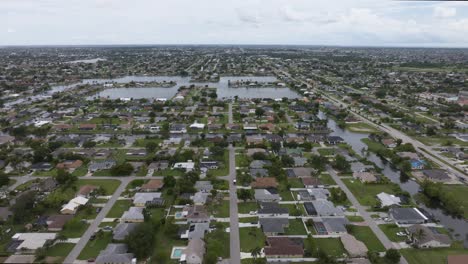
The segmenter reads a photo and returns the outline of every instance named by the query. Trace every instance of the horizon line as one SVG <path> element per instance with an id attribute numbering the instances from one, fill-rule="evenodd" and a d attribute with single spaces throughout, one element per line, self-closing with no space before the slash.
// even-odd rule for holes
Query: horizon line
<path id="1" fill-rule="evenodd" d="M 209 44 L 205 43 L 201 44 L 130 44 L 125 44 L 29 44 L 7 45 L 1 45 L 0 43 L 0 48 L 16 48 L 27 47 L 31 48 L 56 47 L 148 47 L 155 46 L 184 47 L 191 46 L 195 47 L 206 46 L 228 46 L 233 47 L 252 46 L 275 47 L 329 47 L 352 48 L 416 48 L 429 49 L 433 48 L 448 49 L 468 49 L 468 46 L 455 46 L 433 45 L 423 46 L 425 45 L 351 45 L 329 44 Z"/>

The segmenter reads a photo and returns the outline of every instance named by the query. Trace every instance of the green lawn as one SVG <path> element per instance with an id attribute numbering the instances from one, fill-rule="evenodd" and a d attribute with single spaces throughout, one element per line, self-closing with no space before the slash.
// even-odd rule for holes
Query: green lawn
<path id="1" fill-rule="evenodd" d="M 74 170 L 72 174 L 74 176 L 81 177 L 86 175 L 88 171 L 87 167 L 86 165 L 82 165 L 82 166 Z"/>
<path id="2" fill-rule="evenodd" d="M 405 257 L 409 264 L 428 264 L 426 263 L 435 264 L 447 264 L 447 255 L 457 255 L 468 254 L 468 250 L 466 249 L 455 247 L 439 249 L 404 249 L 400 250 L 401 254 Z"/>
<path id="3" fill-rule="evenodd" d="M 379 153 L 378 152 L 386 149 L 386 147 L 382 144 L 378 142 L 372 140 L 368 138 L 364 138 L 360 140 L 365 143 L 368 147 L 368 150 L 375 153 Z"/>
<path id="4" fill-rule="evenodd" d="M 287 235 L 307 235 L 307 233 L 303 223 L 301 219 L 290 219 L 289 222 L 289 227 L 285 230 Z"/>
<path id="5" fill-rule="evenodd" d="M 244 218 L 239 218 L 239 222 L 243 223 L 247 223 L 258 222 L 259 220 L 259 218 L 257 217 L 242 217 Z"/>
<path id="6" fill-rule="evenodd" d="M 219 203 L 215 204 L 211 204 L 209 205 L 209 209 L 213 216 L 222 218 L 229 217 L 229 201 L 227 200 L 223 200 Z"/>
<path id="7" fill-rule="evenodd" d="M 47 249 L 46 254 L 47 256 L 60 257 L 66 257 L 73 248 L 74 248 L 75 244 L 71 243 L 58 243 Z"/>
<path id="8" fill-rule="evenodd" d="M 79 222 L 79 224 L 69 227 L 66 225 L 65 225 L 63 230 L 60 233 L 64 235 L 65 237 L 70 238 L 78 238 L 82 236 L 89 226 L 89 224 L 83 222 Z"/>
<path id="9" fill-rule="evenodd" d="M 248 156 L 243 154 L 238 154 L 235 156 L 236 162 L 236 166 L 239 167 L 248 167 L 250 163 L 250 160 Z"/>
<path id="10" fill-rule="evenodd" d="M 363 242 L 367 247 L 370 251 L 374 251 L 381 252 L 385 251 L 385 249 L 381 242 L 380 242 L 371 229 L 367 226 L 352 226 L 352 228 L 350 234 L 352 234 L 357 239 Z"/>
<path id="11" fill-rule="evenodd" d="M 399 236 L 396 235 L 397 232 L 401 232 L 405 230 L 405 228 L 398 227 L 396 224 L 382 224 L 384 225 L 379 225 L 379 227 L 387 236 L 391 241 L 396 242 L 403 242 L 408 238 Z"/>
<path id="12" fill-rule="evenodd" d="M 335 155 L 335 151 L 337 151 L 333 148 L 320 148 L 316 151 L 318 151 L 320 155 L 324 156 L 328 156 Z"/>
<path id="13" fill-rule="evenodd" d="M 264 248 L 265 244 L 265 236 L 260 228 L 251 227 L 253 228 L 248 227 L 250 228 L 239 228 L 241 252 L 249 252 L 256 247 Z"/>
<path id="14" fill-rule="evenodd" d="M 222 163 L 223 164 L 220 164 L 219 168 L 214 170 L 208 170 L 207 175 L 208 176 L 213 176 L 217 177 L 221 176 L 225 176 L 229 174 L 229 151 L 227 150 L 225 150 L 223 154 Z"/>
<path id="15" fill-rule="evenodd" d="M 105 191 L 107 196 L 108 195 L 112 195 L 115 191 L 120 185 L 121 182 L 118 180 L 110 180 L 90 179 L 79 179 L 77 182 L 77 186 L 78 190 L 81 186 L 88 185 L 92 185 L 102 187 Z"/>
<path id="16" fill-rule="evenodd" d="M 113 206 L 108 213 L 106 217 L 109 218 L 120 218 L 124 212 L 128 210 L 131 206 L 132 204 L 132 200 L 117 200 Z"/>
<path id="17" fill-rule="evenodd" d="M 448 192 L 449 192 L 456 197 L 457 201 L 458 201 L 463 204 L 464 210 L 464 218 L 468 220 L 468 201 L 467 196 L 468 190 L 468 186 L 464 185 L 444 185 L 443 188 Z"/>
<path id="18" fill-rule="evenodd" d="M 33 174 L 33 176 L 47 177 L 52 176 L 50 177 L 55 177 L 57 174 L 57 170 L 58 169 L 54 168 L 49 171 L 35 171 Z"/>
<path id="19" fill-rule="evenodd" d="M 296 178 L 290 178 L 289 177 L 288 182 L 291 186 L 291 188 L 304 188 L 304 185 L 300 179 Z"/>
<path id="20" fill-rule="evenodd" d="M 184 175 L 184 171 L 179 169 L 165 169 L 167 170 L 154 171 L 153 176 L 182 176 Z"/>
<path id="21" fill-rule="evenodd" d="M 222 229 L 218 229 L 214 231 L 207 234 L 206 234 L 205 238 L 206 244 L 206 248 L 207 252 L 215 253 L 213 254 L 217 256 L 217 257 L 228 258 L 229 258 L 230 254 L 230 247 L 225 245 L 230 245 L 230 238 L 229 233 L 227 233 Z"/>
<path id="22" fill-rule="evenodd" d="M 396 188 L 395 184 L 388 183 L 384 184 L 364 184 L 358 180 L 350 179 L 342 179 L 342 180 L 353 194 L 355 195 L 361 205 L 370 206 L 375 206 L 378 204 L 378 200 L 376 197 L 376 195 L 382 192 L 385 192 L 389 194 L 395 194 L 394 188 Z"/>
<path id="23" fill-rule="evenodd" d="M 322 184 L 327 185 L 336 185 L 336 183 L 331 176 L 327 173 L 323 173 L 319 175 L 319 179 Z"/>
<path id="24" fill-rule="evenodd" d="M 351 222 L 362 222 L 365 220 L 360 216 L 355 216 L 347 215 L 346 218 Z"/>
<path id="25" fill-rule="evenodd" d="M 343 257 L 343 255 L 347 253 L 342 244 L 339 238 L 313 238 L 314 243 L 316 248 L 323 251 L 328 255 L 338 257 Z M 306 244 L 308 243 L 308 240 L 305 240 Z M 308 248 L 307 244 L 304 248 Z"/>
<path id="26" fill-rule="evenodd" d="M 241 214 L 247 214 L 251 211 L 256 211 L 258 210 L 258 206 L 256 202 L 241 202 L 243 203 L 238 203 L 238 212 Z"/>
<path id="27" fill-rule="evenodd" d="M 151 219 L 156 222 L 161 220 L 161 219 L 165 218 L 167 212 L 166 212 L 164 208 L 152 208 L 151 210 L 150 208 Z"/>
<path id="28" fill-rule="evenodd" d="M 360 132 L 366 133 L 379 132 L 379 130 L 374 127 L 366 123 L 360 122 L 358 123 L 354 123 L 346 124 L 346 128 L 351 131 L 359 133 Z"/>
<path id="29" fill-rule="evenodd" d="M 294 201 L 294 200 L 290 191 L 285 189 L 283 190 L 279 190 L 279 193 L 282 201 Z"/>
<path id="30" fill-rule="evenodd" d="M 81 252 L 78 258 L 78 259 L 82 260 L 86 260 L 91 258 L 95 258 L 99 255 L 100 251 L 105 249 L 110 242 L 111 244 L 112 238 L 112 233 L 110 232 L 104 232 L 102 233 L 102 237 L 97 237 L 93 240 L 88 241 L 88 242 L 84 248 Z"/>

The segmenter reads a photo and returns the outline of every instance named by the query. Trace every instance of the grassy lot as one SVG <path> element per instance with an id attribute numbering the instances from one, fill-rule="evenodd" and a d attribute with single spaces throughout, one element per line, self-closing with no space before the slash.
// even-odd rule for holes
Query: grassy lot
<path id="1" fill-rule="evenodd" d="M 217 229 L 217 230 L 209 233 L 205 236 L 206 246 L 206 248 L 207 252 L 211 252 L 213 253 L 218 257 L 229 258 L 230 254 L 230 250 L 229 246 L 225 246 L 230 244 L 230 238 L 229 233 L 225 233 L 223 229 Z"/>
<path id="2" fill-rule="evenodd" d="M 85 165 L 82 166 L 74 170 L 72 174 L 74 176 L 81 177 L 86 175 L 88 171 L 87 166 Z"/>
<path id="3" fill-rule="evenodd" d="M 52 176 L 50 177 L 55 177 L 57 174 L 57 170 L 58 169 L 54 168 L 49 171 L 34 171 L 33 176 L 47 177 Z"/>
<path id="4" fill-rule="evenodd" d="M 235 156 L 236 162 L 236 166 L 239 167 L 248 167 L 250 162 L 249 157 L 246 155 L 242 154 L 238 154 Z"/>
<path id="5" fill-rule="evenodd" d="M 396 224 L 382 224 L 384 225 L 379 225 L 379 227 L 386 235 L 391 241 L 396 242 L 402 242 L 406 240 L 406 237 L 397 236 L 396 234 L 397 232 L 401 232 L 405 230 L 405 228 L 398 227 Z"/>
<path id="6" fill-rule="evenodd" d="M 304 225 L 301 219 L 290 219 L 289 222 L 289 227 L 285 229 L 287 235 L 307 235 Z"/>
<path id="7" fill-rule="evenodd" d="M 343 255 L 347 253 L 342 244 L 339 238 L 313 238 L 314 243 L 316 248 L 323 251 L 328 255 L 338 257 L 343 257 Z M 306 238 L 305 243 L 306 243 L 305 248 L 309 248 L 310 247 L 306 244 L 309 243 L 307 239 Z"/>
<path id="8" fill-rule="evenodd" d="M 426 263 L 435 264 L 443 264 L 447 263 L 447 255 L 457 255 L 468 254 L 468 250 L 464 249 L 460 246 L 452 246 L 451 248 L 431 249 L 404 249 L 400 250 L 401 253 L 406 259 L 410 264 L 428 264 Z"/>
<path id="9" fill-rule="evenodd" d="M 450 142 L 454 144 L 454 145 L 467 146 L 468 146 L 468 142 L 464 142 L 454 137 L 448 136 L 436 136 L 438 137 L 432 136 L 434 137 L 413 137 L 417 140 L 427 145 L 433 146 L 434 145 L 446 145 L 447 142 Z"/>
<path id="10" fill-rule="evenodd" d="M 280 204 L 279 206 L 283 208 L 287 208 L 289 212 L 290 215 L 292 216 L 297 215 L 295 216 L 302 215 L 306 215 L 305 209 L 302 209 L 305 207 L 301 204 L 296 205 L 294 204 Z"/>
<path id="11" fill-rule="evenodd" d="M 243 202 L 238 204 L 238 210 L 240 214 L 247 214 L 251 211 L 257 211 L 258 209 L 258 204 L 255 202 Z"/>
<path id="12" fill-rule="evenodd" d="M 166 212 L 164 208 L 152 208 L 151 210 L 150 208 L 151 219 L 154 221 L 158 221 L 166 217 Z"/>
<path id="13" fill-rule="evenodd" d="M 331 176 L 327 173 L 323 173 L 318 176 L 321 183 L 325 185 L 336 185 L 336 183 Z"/>
<path id="14" fill-rule="evenodd" d="M 304 184 L 302 182 L 299 178 L 290 178 L 289 177 L 288 182 L 291 186 L 291 188 L 304 188 Z"/>
<path id="15" fill-rule="evenodd" d="M 111 244 L 112 238 L 112 233 L 110 232 L 104 232 L 102 236 L 103 237 L 97 237 L 93 240 L 88 242 L 84 248 L 81 252 L 78 258 L 78 259 L 82 260 L 86 260 L 91 258 L 95 258 L 99 255 L 100 251 L 105 249 L 110 242 Z"/>
<path id="16" fill-rule="evenodd" d="M 108 213 L 106 217 L 109 218 L 120 218 L 124 212 L 128 210 L 131 206 L 132 205 L 132 201 L 130 200 L 117 200 L 113 206 Z"/>
<path id="17" fill-rule="evenodd" d="M 214 170 L 209 170 L 207 173 L 208 177 L 209 176 L 211 175 L 216 177 L 221 176 L 225 176 L 229 174 L 229 151 L 227 150 L 225 150 L 223 154 L 222 164 L 220 164 L 220 166 L 218 169 Z"/>
<path id="18" fill-rule="evenodd" d="M 376 197 L 376 195 L 382 192 L 385 192 L 389 194 L 395 194 L 394 188 L 398 186 L 390 183 L 384 184 L 366 184 L 362 183 L 358 180 L 348 179 L 342 179 L 342 180 L 356 197 L 361 205 L 370 206 L 375 206 L 378 204 L 378 200 Z"/>
<path id="19" fill-rule="evenodd" d="M 351 222 L 362 222 L 365 220 L 360 216 L 355 216 L 347 215 L 346 218 Z"/>
<path id="20" fill-rule="evenodd" d="M 74 248 L 75 244 L 71 243 L 58 243 L 47 249 L 46 254 L 46 256 L 57 257 L 61 257 L 60 261 L 64 261 L 63 260 L 71 251 Z"/>
<path id="21" fill-rule="evenodd" d="M 456 200 L 463 204 L 464 210 L 464 218 L 468 220 L 468 201 L 467 196 L 468 190 L 468 186 L 462 185 L 444 185 L 443 187 L 446 191 L 451 193 L 452 195 L 456 197 Z"/>
<path id="22" fill-rule="evenodd" d="M 346 128 L 350 131 L 360 133 L 358 132 L 367 133 L 380 132 L 376 128 L 366 123 L 360 122 L 358 123 L 346 124 Z"/>
<path id="23" fill-rule="evenodd" d="M 243 223 L 247 223 L 258 222 L 259 218 L 257 217 L 242 217 L 244 218 L 239 218 L 239 222 Z"/>
<path id="24" fill-rule="evenodd" d="M 256 247 L 264 248 L 265 244 L 265 236 L 262 231 L 261 229 L 252 227 L 252 228 L 248 227 L 250 228 L 239 228 L 241 252 L 249 252 Z"/>
<path id="25" fill-rule="evenodd" d="M 106 170 L 101 170 L 97 171 L 92 174 L 94 176 L 111 176 L 110 170 L 104 169 Z"/>
<path id="26" fill-rule="evenodd" d="M 379 153 L 378 152 L 386 149 L 386 147 L 382 144 L 378 142 L 372 140 L 368 138 L 364 138 L 360 140 L 368 146 L 368 150 L 375 153 Z"/>
<path id="27" fill-rule="evenodd" d="M 184 175 L 184 171 L 179 169 L 165 169 L 167 170 L 154 171 L 153 176 L 182 176 Z"/>
<path id="28" fill-rule="evenodd" d="M 381 242 L 380 242 L 371 229 L 367 226 L 352 226 L 350 234 L 352 234 L 357 239 L 363 242 L 367 247 L 370 251 L 376 251 L 381 252 L 385 251 L 385 249 Z"/>
<path id="29" fill-rule="evenodd" d="M 279 193 L 282 200 L 283 201 L 294 201 L 294 200 L 290 191 L 285 189 L 284 190 L 280 190 Z"/>
<path id="30" fill-rule="evenodd" d="M 90 179 L 79 179 L 77 182 L 77 187 L 78 189 L 83 186 L 86 185 L 92 185 L 102 187 L 105 191 L 107 196 L 108 195 L 112 195 L 115 191 L 120 185 L 120 181 L 118 180 L 110 180 Z"/>
<path id="31" fill-rule="evenodd" d="M 229 217 L 229 202 L 228 200 L 224 200 L 219 203 L 215 204 L 210 204 L 209 207 L 210 212 L 216 217 L 224 218 L 225 217 Z"/>
<path id="32" fill-rule="evenodd" d="M 186 246 L 188 241 L 184 240 L 176 239 L 172 237 L 167 236 L 164 232 L 162 228 L 156 232 L 155 237 L 156 237 L 154 245 L 155 247 L 153 254 L 152 261 L 151 260 L 147 263 L 168 263 L 173 264 L 180 263 L 169 259 L 171 251 L 174 246 Z"/>
<path id="33" fill-rule="evenodd" d="M 317 150 L 322 156 L 326 156 L 335 155 L 335 149 L 333 148 L 320 148 Z"/>
<path id="34" fill-rule="evenodd" d="M 69 226 L 65 225 L 63 230 L 60 233 L 64 235 L 65 237 L 70 238 L 78 238 L 82 236 L 89 226 L 89 224 L 82 222 L 80 222 L 75 225 L 71 226 Z"/>

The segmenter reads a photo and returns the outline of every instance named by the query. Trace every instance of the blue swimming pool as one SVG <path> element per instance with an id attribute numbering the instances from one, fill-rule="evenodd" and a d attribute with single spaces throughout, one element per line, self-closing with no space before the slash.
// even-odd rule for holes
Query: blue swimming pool
<path id="1" fill-rule="evenodd" d="M 179 248 L 175 248 L 174 250 L 173 248 L 172 257 L 173 258 L 180 258 L 182 255 L 183 249 Z"/>

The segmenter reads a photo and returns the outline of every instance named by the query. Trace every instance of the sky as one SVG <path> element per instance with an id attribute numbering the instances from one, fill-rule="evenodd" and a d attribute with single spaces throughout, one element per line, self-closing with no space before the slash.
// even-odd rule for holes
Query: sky
<path id="1" fill-rule="evenodd" d="M 367 46 L 416 46 L 439 47 L 468 47 L 468 2 L 438 1 L 341 0 L 156 0 L 0 0 L 0 45 L 80 45 L 113 44 L 269 44 Z"/>

